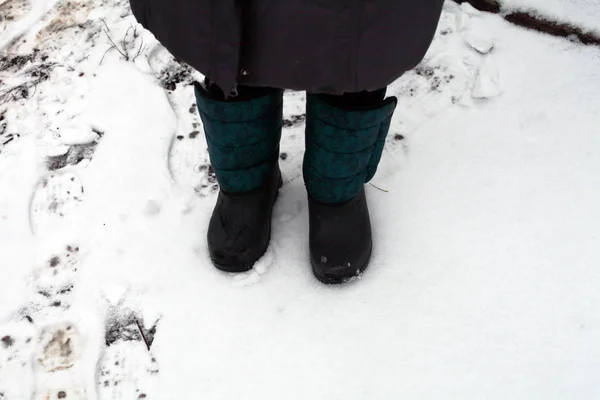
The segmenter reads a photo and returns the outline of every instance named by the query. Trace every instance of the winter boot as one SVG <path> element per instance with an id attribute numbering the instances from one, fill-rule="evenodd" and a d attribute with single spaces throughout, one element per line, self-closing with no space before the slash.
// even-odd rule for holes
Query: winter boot
<path id="1" fill-rule="evenodd" d="M 309 199 L 309 239 L 311 263 L 314 275 L 323 283 L 332 284 L 342 283 L 360 275 L 368 266 L 372 250 L 372 232 L 364 185 L 374 176 L 381 157 L 397 99 L 392 97 L 367 108 L 344 109 L 324 101 L 321 96 L 309 94 L 307 102 L 306 150 L 303 171 Z"/>
<path id="2" fill-rule="evenodd" d="M 230 100 L 225 101 L 221 96 L 216 96 L 200 84 L 196 84 L 195 91 L 199 111 L 204 127 L 211 162 L 220 186 L 217 202 L 210 221 L 207 234 L 209 253 L 213 263 L 218 269 L 228 272 L 241 272 L 249 270 L 268 248 L 271 232 L 271 219 L 273 206 L 282 183 L 278 162 L 282 122 L 282 90 L 272 89 L 264 90 L 260 97 Z"/>

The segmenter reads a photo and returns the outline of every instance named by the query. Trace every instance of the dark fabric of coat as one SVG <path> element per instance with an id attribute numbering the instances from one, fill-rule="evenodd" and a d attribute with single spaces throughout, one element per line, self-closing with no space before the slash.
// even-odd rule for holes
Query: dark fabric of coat
<path id="1" fill-rule="evenodd" d="M 283 88 L 335 94 L 379 89 L 389 84 L 421 61 L 432 40 L 441 12 L 443 0 L 130 0 L 134 16 L 178 59 L 187 63 L 202 73 L 228 93 L 237 84 Z"/>

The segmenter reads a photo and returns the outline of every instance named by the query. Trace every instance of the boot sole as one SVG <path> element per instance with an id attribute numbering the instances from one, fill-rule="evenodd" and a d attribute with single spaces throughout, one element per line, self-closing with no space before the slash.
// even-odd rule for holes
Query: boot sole
<path id="1" fill-rule="evenodd" d="M 255 261 L 250 264 L 223 264 L 211 258 L 212 263 L 218 270 L 229 273 L 240 273 L 247 272 L 253 269 L 254 265 L 262 258 L 268 249 L 271 239 L 272 223 L 269 224 L 267 245 L 262 251 Z M 274 206 L 279 196 L 279 191 L 283 185 L 283 181 L 280 173 L 279 178 L 278 187 L 271 205 L 271 208 L 269 214 L 269 221 L 272 221 L 272 214 Z"/>

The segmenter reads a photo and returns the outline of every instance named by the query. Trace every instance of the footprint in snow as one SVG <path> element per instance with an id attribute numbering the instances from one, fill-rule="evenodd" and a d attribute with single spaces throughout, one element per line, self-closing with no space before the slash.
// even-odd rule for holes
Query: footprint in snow
<path id="1" fill-rule="evenodd" d="M 77 276 L 80 263 L 80 248 L 75 245 L 66 245 L 62 250 L 51 253 L 46 260 L 40 263 L 32 272 L 29 284 L 31 294 L 25 304 L 9 318 L 14 321 L 26 321 L 31 324 L 36 324 L 41 320 L 46 320 L 50 318 L 54 320 L 61 318 L 67 310 L 71 307 L 77 284 Z"/>
<path id="2" fill-rule="evenodd" d="M 36 309 L 41 309 L 45 307 L 52 307 L 66 309 L 70 307 L 80 261 L 79 256 L 80 250 L 78 246 L 72 245 L 66 245 L 63 250 L 53 255 L 42 265 L 34 271 L 33 278 L 33 285 L 36 296 L 31 302 L 37 304 Z"/>
<path id="3" fill-rule="evenodd" d="M 84 161 L 91 161 L 99 142 L 97 139 L 87 144 L 81 144 L 71 145 L 66 148 L 66 151 L 59 155 L 48 156 L 46 159 L 46 166 L 49 171 L 56 171 L 69 166 L 75 166 Z"/>
<path id="4" fill-rule="evenodd" d="M 34 337 L 36 332 L 34 328 L 28 321 L 22 321 L 18 323 L 8 323 L 0 325 L 0 400 L 30 400 L 32 393 L 33 382 L 32 363 L 32 359 L 35 343 Z"/>
<path id="5" fill-rule="evenodd" d="M 97 391 L 99 400 L 151 399 L 156 397 L 158 386 L 158 378 L 159 370 L 157 360 L 153 355 L 151 349 L 157 326 L 157 321 L 152 327 L 146 328 L 140 314 L 117 306 L 111 309 L 106 324 L 105 338 L 106 346 L 98 365 L 97 378 Z"/>
<path id="6" fill-rule="evenodd" d="M 31 230 L 36 235 L 41 235 L 54 234 L 69 226 L 70 218 L 77 211 L 83 201 L 84 189 L 79 177 L 74 172 L 63 172 L 61 173 L 52 173 L 42 178 L 38 183 L 32 196 L 29 213 Z"/>
<path id="7" fill-rule="evenodd" d="M 99 365 L 97 388 L 99 400 L 151 399 L 156 398 L 157 388 L 158 364 L 142 341 L 121 341 L 115 343 L 106 349 Z"/>
<path id="8" fill-rule="evenodd" d="M 44 327 L 39 337 L 33 359 L 35 385 L 33 400 L 59 399 L 82 400 L 87 399 L 85 386 L 86 378 L 82 360 L 83 347 L 82 338 L 75 325 L 68 322 L 64 322 Z"/>
<path id="9" fill-rule="evenodd" d="M 29 301 L 12 319 L 18 321 L 6 326 L 0 326 L 0 392 L 5 396 L 0 399 L 46 400 L 66 398 L 78 400 L 86 398 L 81 356 L 82 350 L 80 335 L 75 325 L 69 322 L 63 322 L 39 326 L 38 322 L 50 319 L 59 321 L 64 320 L 64 311 L 70 307 L 80 261 L 80 248 L 74 245 L 66 245 L 62 250 L 53 253 L 33 271 L 31 281 L 32 295 Z"/>

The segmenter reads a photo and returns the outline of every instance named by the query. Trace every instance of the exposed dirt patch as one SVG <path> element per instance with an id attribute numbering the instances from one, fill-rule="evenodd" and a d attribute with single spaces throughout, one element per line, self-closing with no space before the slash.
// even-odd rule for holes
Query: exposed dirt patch
<path id="1" fill-rule="evenodd" d="M 113 310 L 113 312 L 106 322 L 105 338 L 105 342 L 108 347 L 119 341 L 143 341 L 149 349 L 153 343 L 157 328 L 157 324 L 147 328 L 144 326 L 142 317 L 133 312 L 129 311 L 124 313 L 119 313 Z"/>
<path id="2" fill-rule="evenodd" d="M 217 180 L 216 174 L 214 169 L 211 165 L 207 164 L 203 164 L 196 167 L 198 172 L 204 173 L 205 177 L 203 178 L 201 183 L 194 188 L 195 193 L 200 197 L 204 197 L 219 190 L 219 186 Z"/>
<path id="3" fill-rule="evenodd" d="M 5 335 L 7 336 L 2 337 L 1 341 L 4 348 L 8 348 L 12 346 L 15 342 L 15 341 L 11 336 Z"/>
<path id="4" fill-rule="evenodd" d="M 429 82 L 431 91 L 439 91 L 441 86 L 442 82 L 449 83 L 455 77 L 450 74 L 443 74 L 439 67 L 433 67 L 425 65 L 420 65 L 414 70 L 417 75 L 425 77 Z"/>
<path id="5" fill-rule="evenodd" d="M 43 39 L 49 36 L 73 27 L 81 27 L 82 24 L 86 22 L 90 11 L 90 3 L 78 1 L 69 0 L 59 2 L 55 9 L 57 15 L 51 21 L 38 35 L 38 39 Z"/>
<path id="6" fill-rule="evenodd" d="M 426 65 L 421 64 L 416 67 L 413 70 L 417 75 L 426 77 L 427 78 L 433 77 L 435 73 L 435 68 L 427 65 Z"/>
<path id="7" fill-rule="evenodd" d="M 582 44 L 589 45 L 595 45 L 600 46 L 600 36 L 591 32 L 587 32 L 580 28 L 570 24 L 554 21 L 524 12 L 516 12 L 506 15 L 504 18 L 508 21 L 516 25 L 531 29 L 558 37 L 566 38 L 581 42 Z"/>
<path id="8" fill-rule="evenodd" d="M 26 0 L 8 0 L 3 2 L 0 0 L 0 23 L 7 24 L 15 20 L 19 19 L 26 14 L 31 10 L 31 5 L 30 1 Z"/>
<path id="9" fill-rule="evenodd" d="M 56 64 L 53 62 L 48 61 L 48 56 L 43 52 L 36 48 L 29 54 L 7 54 L 0 56 L 0 105 L 13 101 L 30 98 L 39 84 L 48 80 L 52 71 Z M 6 81 L 15 76 L 19 76 L 21 82 L 18 84 L 10 84 Z"/>
<path id="10" fill-rule="evenodd" d="M 182 83 L 186 85 L 191 85 L 194 81 L 194 72 L 192 68 L 186 64 L 180 63 L 173 61 L 166 66 L 159 74 L 158 79 L 161 86 L 168 91 L 173 91 L 176 89 L 177 85 Z M 189 112 L 192 112 L 191 108 Z"/>
<path id="11" fill-rule="evenodd" d="M 50 372 L 54 372 L 69 369 L 73 366 L 78 356 L 80 342 L 79 341 L 79 335 L 76 329 L 72 325 L 66 324 L 62 324 L 64 326 L 45 329 L 41 336 L 42 351 L 37 360 L 40 365 Z"/>
<path id="12" fill-rule="evenodd" d="M 0 136 L 4 134 L 6 132 L 7 126 L 7 122 L 5 117 L 6 111 L 5 109 L 4 111 L 0 111 Z"/>
<path id="13" fill-rule="evenodd" d="M 54 256 L 49 259 L 41 270 L 36 273 L 36 292 L 40 297 L 35 304 L 42 307 L 60 307 L 64 309 L 69 309 L 71 302 L 71 294 L 74 289 L 73 277 L 77 270 L 76 247 L 68 246 L 71 250 L 64 252 L 59 256 Z"/>
<path id="14" fill-rule="evenodd" d="M 468 2 L 477 9 L 502 15 L 504 19 L 516 25 L 554 36 L 565 38 L 580 42 L 586 45 L 593 45 L 600 46 L 600 35 L 593 33 L 571 24 L 549 19 L 535 14 L 533 12 L 523 11 L 507 13 L 502 14 L 502 8 L 498 0 L 457 0 L 458 3 Z"/>
<path id="15" fill-rule="evenodd" d="M 88 144 L 74 145 L 70 146 L 67 152 L 63 155 L 47 157 L 46 164 L 48 170 L 55 171 L 63 168 L 67 166 L 73 166 L 78 164 L 85 160 L 91 160 L 95 152 L 98 145 L 98 141 L 95 141 Z"/>
<path id="16" fill-rule="evenodd" d="M 207 172 L 208 180 L 209 183 L 216 184 L 217 182 L 216 172 L 215 171 L 211 164 L 210 166 L 209 164 Z"/>
<path id="17" fill-rule="evenodd" d="M 297 115 L 293 115 L 288 118 L 283 119 L 283 126 L 284 128 L 288 128 L 301 125 L 305 122 L 306 118 L 306 114 L 301 114 Z"/>
<path id="18" fill-rule="evenodd" d="M 53 268 L 59 265 L 60 263 L 60 257 L 58 256 L 53 256 L 49 261 L 49 266 Z"/>
<path id="19" fill-rule="evenodd" d="M 58 63 L 51 59 L 50 55 L 54 50 L 61 49 L 67 44 L 74 41 L 83 40 L 89 41 L 100 32 L 99 21 L 95 24 L 86 19 L 91 9 L 89 2 L 81 0 L 68 0 L 59 2 L 53 10 L 47 15 L 49 22 L 36 36 L 36 47 L 27 53 L 19 52 L 19 46 L 15 45 L 9 47 L 8 51 L 0 56 L 0 105 L 10 102 L 29 99 L 34 95 L 39 84 L 50 79 L 50 75 Z M 28 3 L 23 0 L 10 0 L 0 5 L 0 19 L 20 18 L 18 10 L 28 7 Z M 64 58 L 59 64 L 65 64 Z M 74 56 L 72 51 L 69 57 Z M 81 55 L 78 59 L 85 57 Z"/>
<path id="20" fill-rule="evenodd" d="M 127 341 L 142 341 L 142 336 L 137 324 L 137 317 L 132 314 L 124 316 L 114 316 L 109 319 L 106 324 L 105 339 L 106 346 L 110 346 L 120 340 Z"/>
<path id="21" fill-rule="evenodd" d="M 451 72 L 445 71 L 439 66 L 432 66 L 425 64 L 420 64 L 413 70 L 416 75 L 420 76 L 425 78 L 429 84 L 429 90 L 432 91 L 440 92 L 442 86 L 450 83 L 455 77 Z M 416 87 L 410 87 L 408 93 L 411 97 L 415 96 L 417 89 Z"/>
<path id="22" fill-rule="evenodd" d="M 59 330 L 47 345 L 44 349 L 45 354 L 48 355 L 62 357 L 67 357 L 71 355 L 73 351 L 69 338 L 68 339 L 65 331 Z"/>
<path id="23" fill-rule="evenodd" d="M 87 144 L 80 144 L 70 145 L 68 149 L 64 154 L 53 156 L 48 156 L 46 159 L 46 167 L 51 171 L 55 171 L 68 166 L 75 166 L 85 160 L 91 161 L 99 143 L 104 134 L 102 131 L 92 128 L 93 132 L 97 135 L 97 139 Z"/>
<path id="24" fill-rule="evenodd" d="M 6 110 L 0 112 L 0 155 L 4 146 L 12 142 L 21 135 L 13 133 L 8 133 L 8 122 L 5 117 L 6 111 Z"/>
<path id="25" fill-rule="evenodd" d="M 0 70 L 5 71 L 14 72 L 18 71 L 30 63 L 33 62 L 37 53 L 35 50 L 33 53 L 26 55 L 4 56 L 0 56 Z"/>

